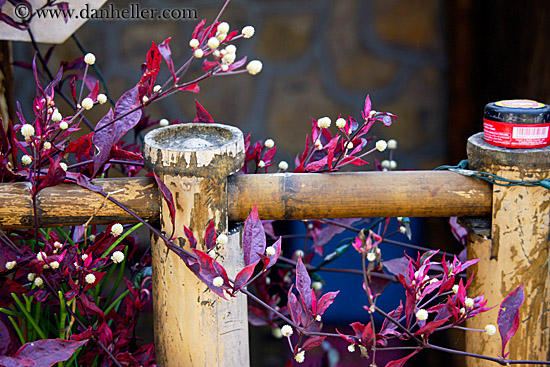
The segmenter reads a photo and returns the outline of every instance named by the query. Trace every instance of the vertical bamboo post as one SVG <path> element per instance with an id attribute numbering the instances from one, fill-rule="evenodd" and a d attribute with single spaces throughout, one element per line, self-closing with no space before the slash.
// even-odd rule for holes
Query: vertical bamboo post
<path id="1" fill-rule="evenodd" d="M 550 319 L 549 315 L 550 301 L 549 246 L 550 224 L 550 190 L 541 187 L 505 186 L 493 185 L 493 205 L 490 230 L 490 237 L 470 231 L 468 247 L 468 258 L 480 258 L 479 262 L 470 269 L 475 275 L 468 293 L 471 298 L 483 294 L 489 301 L 488 306 L 497 305 L 493 310 L 470 319 L 468 327 L 483 329 L 488 324 L 497 325 L 498 305 L 513 290 L 523 283 L 525 292 L 525 302 L 520 310 L 520 323 L 518 331 L 508 344 L 507 349 L 510 353 L 509 359 L 550 361 Z M 524 181 L 545 179 L 550 177 L 550 147 L 535 149 L 510 149 L 493 146 L 485 142 L 481 132 L 468 139 L 468 158 L 472 169 L 492 173 L 508 179 Z M 467 333 L 466 342 L 467 351 L 495 357 L 501 354 L 501 340 L 498 333 L 493 336 L 471 332 Z M 486 366 L 488 362 L 468 358 L 468 366 Z"/>
<path id="2" fill-rule="evenodd" d="M 226 301 L 214 294 L 187 268 L 179 257 L 168 251 L 162 240 L 153 235 L 152 242 L 154 327 L 157 364 L 165 367 L 188 366 L 221 366 L 225 367 L 249 365 L 247 313 L 246 299 L 243 295 Z M 228 224 L 227 209 L 227 176 L 239 170 L 244 162 L 244 144 L 242 132 L 234 127 L 217 124 L 184 124 L 165 127 L 151 131 L 145 136 L 144 157 L 147 168 L 157 174 L 170 190 L 174 199 L 176 211 L 176 227 L 173 236 L 181 245 L 185 243 L 184 226 L 188 227 L 199 241 L 198 248 L 204 250 L 204 235 L 207 224 L 213 218 L 217 233 L 226 232 Z M 243 267 L 242 253 L 239 246 L 239 233 L 230 237 L 227 246 L 220 250 L 218 259 L 226 268 L 230 276 L 234 276 L 236 271 Z M 161 209 L 161 227 L 167 236 L 171 236 L 172 226 L 168 208 L 164 200 Z M 185 249 L 191 250 L 186 243 Z"/>

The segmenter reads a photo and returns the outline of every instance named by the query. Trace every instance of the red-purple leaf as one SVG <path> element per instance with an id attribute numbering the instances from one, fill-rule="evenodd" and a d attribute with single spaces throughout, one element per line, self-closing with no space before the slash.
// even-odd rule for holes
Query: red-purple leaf
<path id="1" fill-rule="evenodd" d="M 200 88 L 197 82 L 196 82 L 194 83 L 193 83 L 179 87 L 178 88 L 179 91 L 189 91 L 193 93 L 197 94 L 200 92 Z"/>
<path id="2" fill-rule="evenodd" d="M 235 292 L 241 289 L 248 281 L 252 275 L 257 264 L 257 262 L 249 265 L 245 267 L 239 272 L 235 278 L 235 279 L 233 287 L 234 292 Z"/>
<path id="3" fill-rule="evenodd" d="M 287 306 L 292 319 L 297 325 L 301 325 L 302 306 L 301 305 L 296 296 L 292 291 L 293 290 L 293 286 L 292 285 L 288 293 L 288 299 Z"/>
<path id="4" fill-rule="evenodd" d="M 326 336 L 312 336 L 307 339 L 302 345 L 300 349 L 306 351 L 316 347 L 322 344 L 322 343 L 326 338 Z"/>
<path id="5" fill-rule="evenodd" d="M 195 238 L 192 231 L 190 230 L 185 226 L 184 227 L 184 231 L 185 235 L 187 238 L 192 249 L 195 249 L 197 244 L 197 240 Z"/>
<path id="6" fill-rule="evenodd" d="M 116 103 L 114 113 L 114 118 L 116 119 L 124 115 L 135 108 L 140 105 L 140 101 L 138 97 L 138 87 L 136 86 L 125 92 Z M 122 137 L 140 121 L 142 113 L 141 109 L 132 112 L 116 121 L 116 127 L 117 125 L 115 143 L 119 141 Z"/>
<path id="7" fill-rule="evenodd" d="M 362 110 L 361 113 L 361 114 L 363 118 L 365 121 L 369 118 L 371 110 L 371 106 L 372 107 L 369 95 L 366 96 L 363 112 Z"/>
<path id="8" fill-rule="evenodd" d="M 425 325 L 415 332 L 415 335 L 424 335 L 425 340 L 430 334 L 431 334 L 440 326 L 444 324 L 448 319 L 442 319 L 435 321 L 429 322 Z"/>
<path id="9" fill-rule="evenodd" d="M 193 121 L 195 123 L 214 123 L 214 119 L 211 116 L 197 100 L 195 100 L 196 106 L 196 115 Z"/>
<path id="10" fill-rule="evenodd" d="M 26 358 L 34 361 L 34 366 L 39 367 L 49 367 L 59 362 L 65 361 L 70 358 L 79 347 L 85 344 L 89 340 L 75 341 L 71 341 L 60 339 L 44 339 L 28 343 L 22 346 L 13 357 Z M 1 359 L 0 363 L 4 363 Z"/>
<path id="11" fill-rule="evenodd" d="M 94 166 L 94 171 L 93 175 L 94 177 L 100 168 L 109 158 L 111 147 L 116 143 L 117 127 L 114 123 L 109 124 L 113 119 L 114 114 L 112 109 L 109 109 L 108 113 L 100 120 L 96 126 L 96 131 L 92 137 L 92 142 L 98 150 L 97 154 L 93 156 Z"/>
<path id="12" fill-rule="evenodd" d="M 168 188 L 161 179 L 157 176 L 155 172 L 153 170 L 153 173 L 155 180 L 167 206 L 169 210 L 172 224 L 172 232 L 171 237 L 174 232 L 175 228 L 175 206 L 172 194 Z"/>
<path id="13" fill-rule="evenodd" d="M 261 222 L 258 215 L 257 205 L 255 205 L 249 217 L 246 219 L 243 231 L 243 237 L 242 242 L 245 266 L 251 264 L 261 259 L 258 253 L 263 254 L 265 253 L 266 241 L 265 233 Z"/>
<path id="14" fill-rule="evenodd" d="M 268 256 L 269 260 L 269 262 L 265 269 L 267 269 L 271 268 L 277 261 L 280 255 L 281 251 L 281 237 L 279 237 L 279 239 L 270 247 L 273 247 L 275 250 L 275 254 L 270 256 Z"/>
<path id="15" fill-rule="evenodd" d="M 509 294 L 501 303 L 498 315 L 498 327 L 502 342 L 502 356 L 506 358 L 505 349 L 508 342 L 515 334 L 519 326 L 519 309 L 525 300 L 524 287 L 522 283 L 521 285 Z"/>
<path id="16" fill-rule="evenodd" d="M 386 367 L 401 367 L 412 357 L 420 351 L 420 348 L 419 348 L 412 353 L 398 360 L 392 361 L 386 364 Z"/>
<path id="17" fill-rule="evenodd" d="M 303 263 L 301 257 L 299 257 L 296 266 L 296 287 L 299 293 L 306 310 L 311 312 L 312 308 L 311 287 L 311 279 L 304 264 Z"/>
<path id="18" fill-rule="evenodd" d="M 64 181 L 66 174 L 65 170 L 60 166 L 60 157 L 58 157 L 54 160 L 48 156 L 50 163 L 46 176 L 39 184 L 36 190 L 37 192 L 45 188 L 54 186 Z"/>
<path id="19" fill-rule="evenodd" d="M 228 277 L 226 272 L 222 265 L 219 264 L 206 253 L 199 250 L 195 249 L 193 250 L 197 257 L 197 262 L 199 263 L 201 280 L 215 293 L 224 299 L 226 299 L 223 289 L 230 289 Z M 213 280 L 217 277 L 221 277 L 224 281 L 222 286 L 218 287 L 213 284 Z"/>
<path id="20" fill-rule="evenodd" d="M 329 292 L 325 294 L 321 297 L 317 303 L 317 313 L 318 315 L 322 315 L 326 310 L 333 302 L 336 296 L 338 295 L 339 291 L 335 291 L 337 292 Z"/>
<path id="21" fill-rule="evenodd" d="M 383 264 L 391 274 L 393 274 L 397 276 L 399 276 L 399 274 L 403 274 L 403 275 L 407 274 L 408 269 L 409 261 L 406 257 L 399 257 L 401 258 L 396 258 L 386 261 L 383 262 Z"/>
<path id="22" fill-rule="evenodd" d="M 171 51 L 169 45 L 169 43 L 171 39 L 171 37 L 169 37 L 160 44 L 158 46 L 159 51 L 167 64 L 170 72 L 171 73 L 174 80 L 174 84 L 178 83 L 177 82 L 177 78 L 175 74 L 175 71 L 173 62 L 171 58 Z"/>
<path id="23" fill-rule="evenodd" d="M 205 233 L 205 244 L 207 251 L 211 250 L 216 244 L 217 235 L 215 229 L 213 220 L 210 220 Z"/>

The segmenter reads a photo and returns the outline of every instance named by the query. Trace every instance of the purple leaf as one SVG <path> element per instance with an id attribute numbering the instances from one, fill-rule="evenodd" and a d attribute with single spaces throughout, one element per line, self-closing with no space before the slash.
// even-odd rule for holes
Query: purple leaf
<path id="1" fill-rule="evenodd" d="M 417 349 L 412 353 L 398 360 L 392 361 L 387 364 L 386 363 L 386 367 L 401 367 L 412 357 L 420 351 L 420 347 L 419 349 Z"/>
<path id="2" fill-rule="evenodd" d="M 197 260 L 200 266 L 200 272 L 201 280 L 215 293 L 224 299 L 226 299 L 223 290 L 226 289 L 230 290 L 229 283 L 227 274 L 223 266 L 218 263 L 213 259 L 206 253 L 200 250 L 194 249 L 193 251 L 197 256 Z M 223 286 L 218 287 L 213 284 L 213 280 L 217 277 L 222 277 L 224 281 Z"/>
<path id="3" fill-rule="evenodd" d="M 140 105 L 140 101 L 138 99 L 138 87 L 136 86 L 123 94 L 116 104 L 114 112 L 114 118 L 116 119 Z M 115 143 L 119 141 L 124 135 L 138 123 L 143 112 L 139 109 L 122 118 L 116 122 L 117 127 Z"/>
<path id="4" fill-rule="evenodd" d="M 178 79 L 177 78 L 175 74 L 174 66 L 173 62 L 171 58 L 171 51 L 169 45 L 169 43 L 171 39 L 171 37 L 169 37 L 160 44 L 159 43 L 158 48 L 163 58 L 167 64 L 170 72 L 171 73 L 174 80 L 174 84 L 176 84 Z"/>
<path id="5" fill-rule="evenodd" d="M 20 343 L 16 333 L 8 318 L 6 314 L 0 314 L 0 355 L 10 355 L 14 353 L 20 347 Z"/>
<path id="6" fill-rule="evenodd" d="M 196 106 L 196 115 L 193 121 L 195 123 L 214 123 L 214 119 L 212 117 L 197 100 L 195 100 Z"/>
<path id="7" fill-rule="evenodd" d="M 155 172 L 153 170 L 153 173 L 154 177 L 159 189 L 161 192 L 165 202 L 167 204 L 170 214 L 170 216 L 172 224 L 172 234 L 174 233 L 175 227 L 175 207 L 173 198 L 172 194 L 168 188 L 161 179 L 157 176 Z"/>
<path id="8" fill-rule="evenodd" d="M 314 234 L 314 248 L 322 247 L 329 242 L 336 235 L 346 230 L 345 228 L 337 225 L 328 225 L 323 227 L 320 231 Z M 341 224 L 348 226 L 352 226 L 356 222 L 362 220 L 361 218 L 346 218 L 342 219 L 337 219 L 333 220 L 333 222 Z"/>
<path id="9" fill-rule="evenodd" d="M 211 250 L 216 244 L 217 235 L 215 229 L 213 220 L 210 220 L 205 233 L 205 244 L 207 251 Z"/>
<path id="10" fill-rule="evenodd" d="M 243 238 L 242 242 L 244 257 L 244 262 L 246 266 L 260 260 L 258 253 L 263 254 L 265 253 L 266 243 L 266 236 L 261 222 L 258 215 L 257 205 L 255 205 L 249 217 L 246 219 L 243 231 Z"/>
<path id="11" fill-rule="evenodd" d="M 37 192 L 45 188 L 54 186 L 64 181 L 66 174 L 65 170 L 60 166 L 60 157 L 58 157 L 54 160 L 48 156 L 50 163 L 46 176 L 39 184 L 35 192 Z"/>
<path id="12" fill-rule="evenodd" d="M 508 342 L 515 334 L 519 326 L 519 309 L 525 300 L 524 287 L 522 283 L 521 285 L 509 294 L 501 303 L 498 315 L 498 327 L 502 342 L 502 356 L 506 359 L 505 349 Z"/>
<path id="13" fill-rule="evenodd" d="M 45 339 L 27 343 L 21 347 L 14 356 L 17 358 L 28 359 L 35 362 L 31 366 L 42 367 L 49 367 L 59 362 L 65 361 L 70 358 L 79 347 L 85 344 L 89 340 L 77 341 L 71 341 L 59 339 Z M 0 363 L 10 365 L 1 359 L 6 357 L 0 357 Z"/>
<path id="14" fill-rule="evenodd" d="M 268 256 L 269 260 L 269 262 L 266 268 L 267 269 L 271 268 L 277 261 L 280 255 L 281 251 L 281 237 L 279 237 L 279 238 L 272 246 L 275 250 L 275 254 L 270 256 Z"/>
<path id="15" fill-rule="evenodd" d="M 301 348 L 299 349 L 306 351 L 316 347 L 322 344 L 322 343 L 326 338 L 326 336 L 313 336 L 311 337 L 310 337 L 303 343 Z"/>
<path id="16" fill-rule="evenodd" d="M 101 167 L 109 158 L 111 147 L 116 143 L 116 125 L 113 123 L 104 128 L 103 127 L 110 123 L 113 119 L 114 114 L 112 109 L 109 109 L 109 112 L 100 120 L 96 126 L 95 132 L 92 138 L 92 142 L 98 150 L 98 154 L 93 156 L 94 166 L 94 171 L 93 176 L 95 176 Z M 100 131 L 99 128 L 103 128 Z"/>
<path id="17" fill-rule="evenodd" d="M 333 302 L 336 296 L 338 295 L 339 291 L 335 291 L 337 292 L 329 292 L 325 294 L 321 297 L 317 303 L 317 313 L 318 315 L 322 315 L 326 310 Z"/>
<path id="18" fill-rule="evenodd" d="M 398 276 L 401 274 L 405 275 L 408 271 L 409 260 L 405 257 L 399 257 L 401 258 L 397 258 L 383 262 L 383 264 L 392 275 Z"/>
<path id="19" fill-rule="evenodd" d="M 257 264 L 257 262 L 249 265 L 245 267 L 239 272 L 235 278 L 235 279 L 233 287 L 234 292 L 235 292 L 241 289 L 248 281 L 252 275 Z"/>
<path id="20" fill-rule="evenodd" d="M 184 231 L 185 235 L 187 238 L 192 249 L 195 249 L 197 244 L 197 240 L 195 238 L 192 231 L 190 230 L 185 226 L 184 227 Z"/>
<path id="21" fill-rule="evenodd" d="M 306 268 L 302 261 L 301 257 L 299 257 L 296 266 L 296 287 L 299 293 L 306 310 L 311 311 L 312 309 L 311 286 L 311 280 L 308 273 Z"/>
<path id="22" fill-rule="evenodd" d="M 290 313 L 292 319 L 297 325 L 301 325 L 302 306 L 301 305 L 296 296 L 292 291 L 293 290 L 293 286 L 292 285 L 288 293 L 288 299 L 287 306 Z"/>

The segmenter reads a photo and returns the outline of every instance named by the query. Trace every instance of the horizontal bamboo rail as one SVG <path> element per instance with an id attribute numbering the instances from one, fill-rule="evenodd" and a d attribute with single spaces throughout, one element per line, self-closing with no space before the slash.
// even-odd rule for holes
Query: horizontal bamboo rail
<path id="1" fill-rule="evenodd" d="M 447 171 L 408 171 L 404 172 L 365 172 L 318 174 L 292 174 L 233 175 L 228 177 L 228 215 L 230 220 L 243 221 L 257 202 L 261 219 L 290 219 L 403 216 L 422 217 L 473 216 L 491 214 L 492 190 L 490 185 L 482 181 Z M 132 223 L 137 221 L 125 211 L 102 196 L 74 184 L 63 184 L 40 191 L 38 197 L 38 222 L 40 227 L 83 224 L 94 214 L 91 224 L 104 224 L 112 222 Z M 160 210 L 160 197 L 154 180 L 150 178 L 119 178 L 115 179 L 98 179 L 93 182 L 141 217 L 154 222 L 158 221 Z M 32 200 L 27 183 L 0 184 L 0 229 L 30 228 L 34 225 Z"/>

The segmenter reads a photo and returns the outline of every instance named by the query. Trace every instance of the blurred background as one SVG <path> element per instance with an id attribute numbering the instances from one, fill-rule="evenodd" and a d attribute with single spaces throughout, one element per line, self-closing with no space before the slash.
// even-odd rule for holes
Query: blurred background
<path id="1" fill-rule="evenodd" d="M 238 126 L 254 140 L 273 138 L 279 149 L 275 160 L 287 160 L 293 169 L 294 156 L 303 150 L 306 133 L 310 132 L 312 118 L 329 116 L 334 122 L 339 115 L 359 118 L 366 94 L 370 94 L 374 110 L 395 113 L 399 118 L 391 127 L 375 126 L 370 133 L 378 138 L 398 140 L 398 150 L 393 154 L 399 169 L 432 169 L 443 164 L 455 164 L 466 157 L 465 146 L 469 136 L 481 130 L 484 104 L 502 99 L 525 98 L 550 104 L 550 2 L 546 0 L 508 1 L 486 0 L 233 0 L 221 19 L 230 23 L 232 30 L 253 24 L 257 31 L 252 39 L 236 41 L 238 58 L 245 56 L 263 61 L 263 71 L 257 76 L 243 75 L 214 78 L 201 83 L 201 94 L 182 93 L 153 105 L 146 110 L 151 119 L 192 120 L 195 114 L 194 99 L 198 100 L 217 121 Z M 115 20 L 90 20 L 75 33 L 86 52 L 93 52 L 97 57 L 97 63 L 115 99 L 137 82 L 141 76 L 140 67 L 152 42 L 160 43 L 169 36 L 176 67 L 190 56 L 189 37 L 199 19 L 213 20 L 222 4 L 223 0 L 145 0 L 140 2 L 141 7 L 197 9 L 198 19 L 163 21 Z M 417 241 L 425 246 L 457 252 L 461 249 L 451 236 L 445 219 L 419 220 L 417 227 L 422 236 Z M 26 70 L 14 68 L 14 84 L 3 85 L 8 90 L 15 90 L 7 106 L 19 99 L 29 115 L 35 89 L 32 75 Z M 259 333 L 252 350 L 257 366 L 280 366 L 285 347 L 272 346 L 270 333 Z M 72 60 L 83 55 L 74 40 L 70 39 L 56 47 L 50 62 L 51 69 L 56 71 L 60 61 Z M 13 42 L 10 46 L 3 42 L 2 63 L 11 59 L 29 62 L 34 51 L 29 43 Z M 421 353 L 415 362 L 424 365 L 440 365 L 441 360 L 463 366 L 463 361 Z M 90 120 L 97 121 L 107 110 L 107 105 L 90 110 Z M 111 1 L 119 8 L 129 7 L 130 1 Z M 447 342 L 456 347 L 460 342 L 460 336 L 453 336 Z M 60 104 L 61 114 L 68 107 Z M 45 53 L 49 45 L 40 45 Z M 11 72 L 3 66 L 4 74 Z"/>

